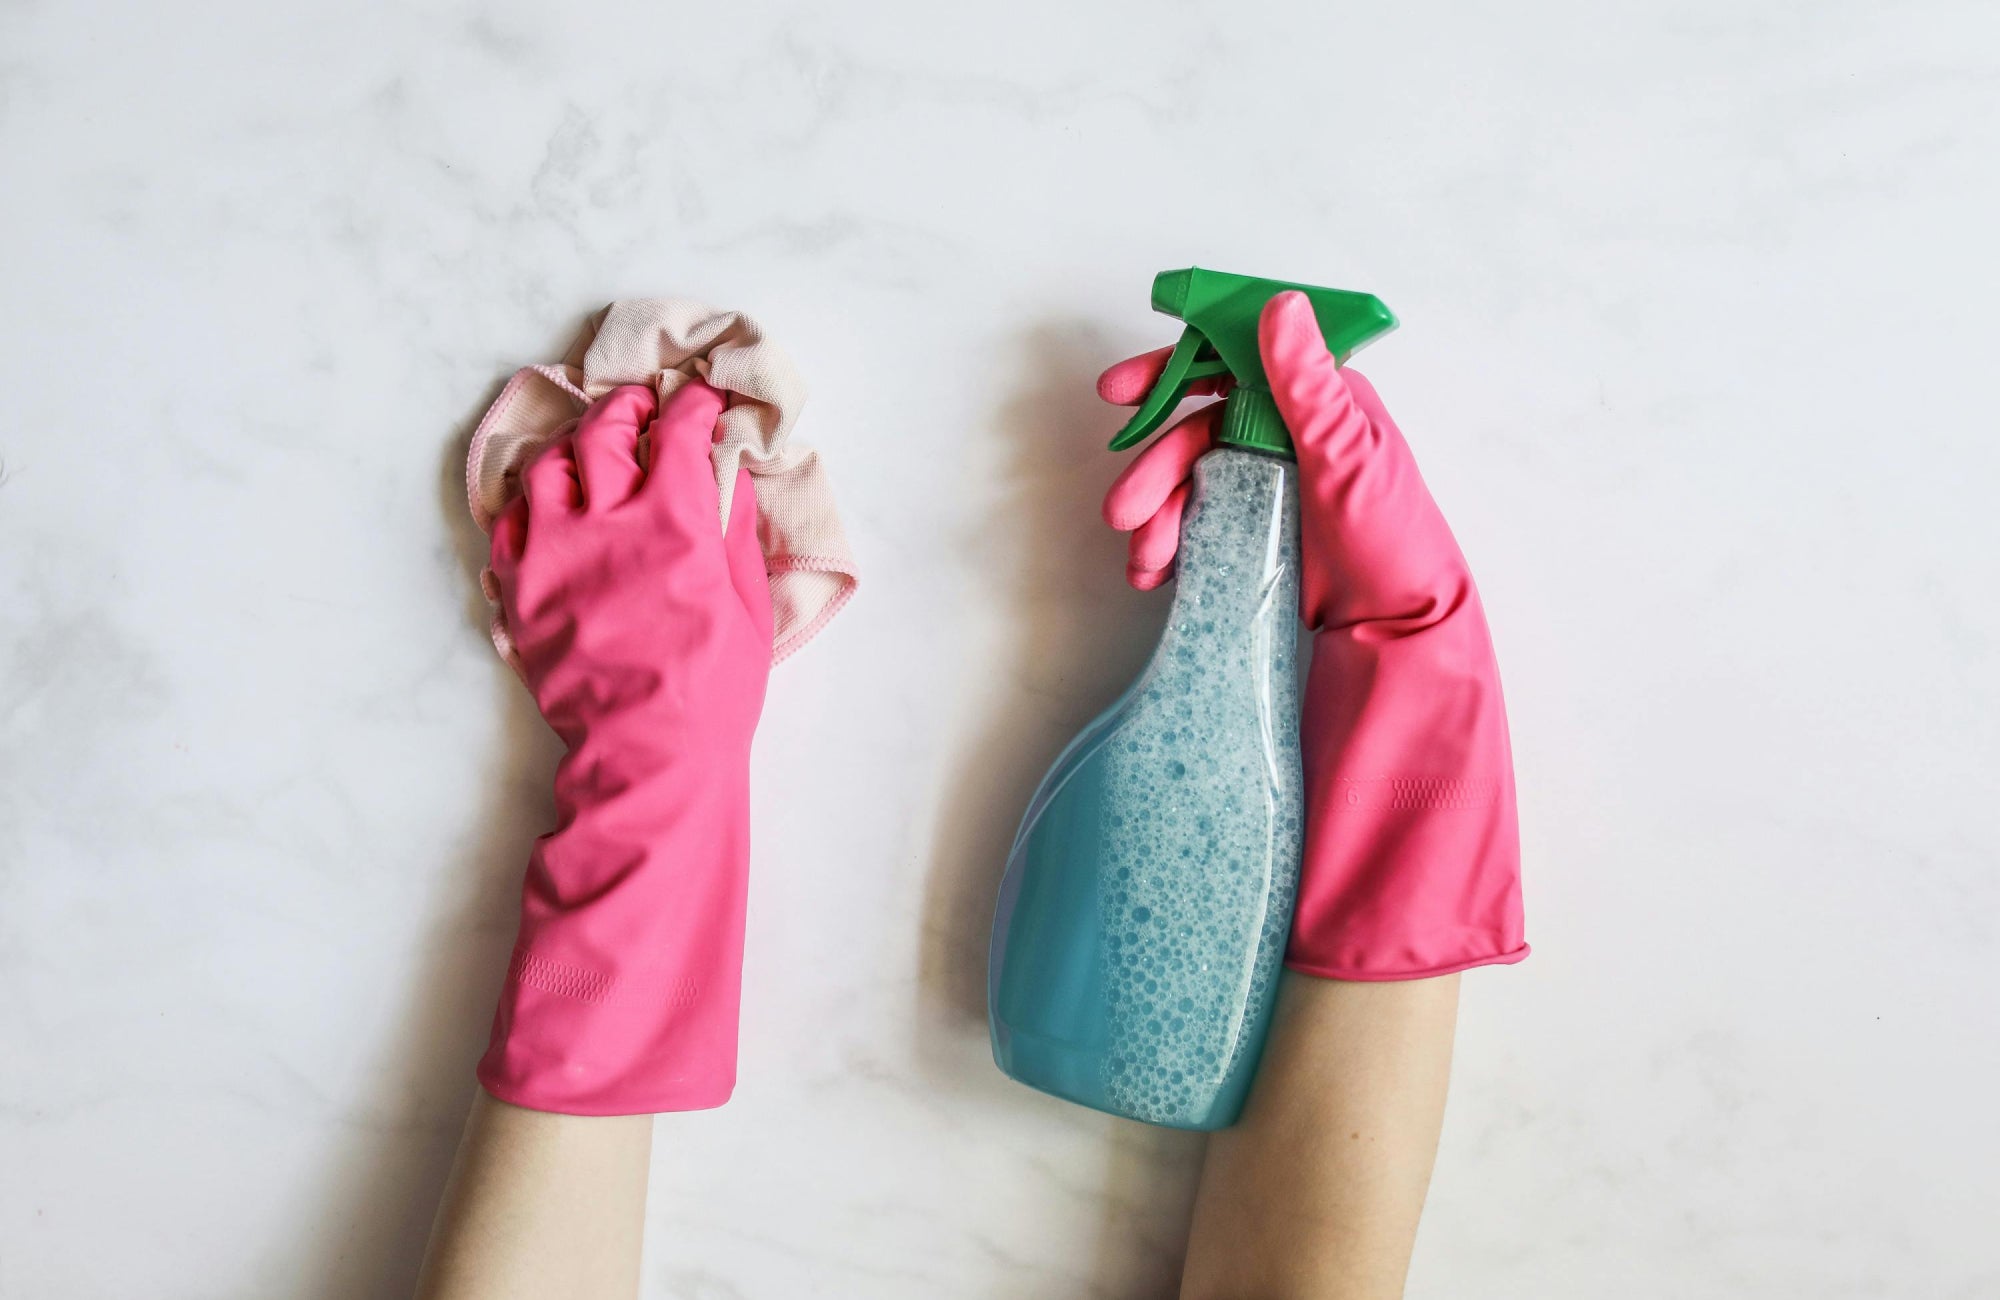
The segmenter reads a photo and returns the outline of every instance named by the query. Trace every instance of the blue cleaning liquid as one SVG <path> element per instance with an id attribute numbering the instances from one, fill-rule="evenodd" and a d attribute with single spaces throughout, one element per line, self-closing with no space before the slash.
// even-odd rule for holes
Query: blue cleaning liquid
<path id="1" fill-rule="evenodd" d="M 1215 1129 L 1235 1122 L 1250 1084 L 1267 1029 L 1293 906 L 1303 826 L 1295 626 L 1299 599 L 1297 467 L 1259 452 L 1222 448 L 1200 459 L 1180 541 L 1175 598 L 1164 635 L 1139 680 L 1069 745 L 1043 780 L 1016 835 L 1000 893 L 989 964 L 989 1015 L 995 1059 L 1005 1073 L 1031 1086 L 1113 1114 L 1178 1128 Z"/>

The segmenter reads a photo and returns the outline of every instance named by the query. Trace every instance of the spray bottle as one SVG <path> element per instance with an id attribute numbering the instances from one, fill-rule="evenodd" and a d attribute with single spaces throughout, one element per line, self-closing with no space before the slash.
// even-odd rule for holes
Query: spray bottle
<path id="1" fill-rule="evenodd" d="M 1274 293 L 1296 289 L 1307 294 L 1330 350 L 1340 361 L 1397 323 L 1374 296 L 1189 268 L 1161 273 L 1153 283 L 1152 306 L 1187 323 L 1162 375 L 1110 448 L 1124 450 L 1156 431 L 1201 377 L 1233 376 L 1214 448 L 1196 463 L 1178 551 L 1175 595 L 1162 637 L 1138 680 L 1065 748 L 1036 791 L 1014 841 L 1000 892 L 989 957 L 988 1008 L 995 1063 L 1022 1083 L 1106 1112 L 1176 1128 L 1214 1130 L 1236 1121 L 1261 1054 L 1291 919 L 1303 833 L 1296 654 L 1299 589 L 1298 473 L 1290 440 L 1263 370 L 1257 335 L 1259 313 Z"/>

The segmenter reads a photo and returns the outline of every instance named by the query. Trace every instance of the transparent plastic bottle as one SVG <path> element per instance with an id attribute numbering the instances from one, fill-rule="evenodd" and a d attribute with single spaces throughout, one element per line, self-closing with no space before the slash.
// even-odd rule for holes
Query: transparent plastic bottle
<path id="1" fill-rule="evenodd" d="M 989 969 L 989 1016 L 995 1060 L 1006 1073 L 1031 1086 L 1107 1112 L 1178 1128 L 1215 1129 L 1235 1121 L 1254 1073 L 1268 1025 L 1292 911 L 1302 839 L 1296 628 L 1299 593 L 1297 466 L 1279 455 L 1224 445 L 1197 462 L 1177 559 L 1177 587 L 1166 629 L 1146 669 L 1123 697 L 1074 740 L 1043 779 L 1013 844 L 999 899 Z"/>

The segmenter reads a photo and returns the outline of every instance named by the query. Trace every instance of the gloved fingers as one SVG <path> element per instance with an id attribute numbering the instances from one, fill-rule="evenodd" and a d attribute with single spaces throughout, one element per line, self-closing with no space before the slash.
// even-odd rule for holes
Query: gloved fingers
<path id="1" fill-rule="evenodd" d="M 1260 316 L 1260 347 L 1276 401 L 1297 446 L 1301 473 L 1302 617 L 1314 630 L 1368 623 L 1383 625 L 1376 634 L 1405 636 L 1477 608 L 1463 557 L 1405 442 L 1368 380 L 1335 365 L 1304 295 L 1290 292 L 1273 297 Z"/>
<path id="2" fill-rule="evenodd" d="M 1154 514 L 1133 531 L 1130 539 L 1127 580 L 1139 590 L 1149 590 L 1163 582 L 1170 572 L 1178 547 L 1178 537 L 1182 520 L 1193 485 L 1184 481 L 1177 486 Z"/>
<path id="3" fill-rule="evenodd" d="M 524 498 L 531 516 L 579 510 L 584 502 L 571 438 L 566 436 L 546 447 L 531 461 L 520 476 Z"/>
<path id="4" fill-rule="evenodd" d="M 652 390 L 641 384 L 619 386 L 597 400 L 583 415 L 573 435 L 585 506 L 592 511 L 607 510 L 631 499 L 642 481 L 637 449 L 640 431 L 653 417 L 657 403 Z"/>
<path id="5" fill-rule="evenodd" d="M 518 567 L 526 542 L 528 518 L 528 503 L 525 495 L 514 498 L 494 520 L 490 536 L 489 565 L 496 579 L 505 587 Z"/>
<path id="6" fill-rule="evenodd" d="M 773 617 L 768 576 L 758 526 L 759 509 L 750 472 L 745 468 L 738 472 L 725 539 L 725 546 L 732 585 L 764 642 L 768 643 L 771 636 Z"/>
<path id="7" fill-rule="evenodd" d="M 1097 392 L 1101 399 L 1116 405 L 1131 406 L 1139 404 L 1158 379 L 1174 348 L 1164 347 L 1121 361 L 1106 369 L 1097 380 Z M 1226 391 L 1231 381 L 1227 375 L 1196 380 L 1190 387 L 1189 394 L 1195 396 L 1213 395 Z"/>
<path id="8" fill-rule="evenodd" d="M 1401 437 L 1400 430 L 1393 418 L 1388 413 L 1371 381 L 1361 372 L 1350 367 L 1343 367 L 1342 372 L 1352 399 L 1368 418 L 1374 428 L 1400 441 Z"/>
<path id="9" fill-rule="evenodd" d="M 1120 531 L 1132 531 L 1151 519 L 1188 477 L 1195 462 L 1212 447 L 1221 403 L 1206 406 L 1180 421 L 1143 450 L 1126 467 L 1107 492 L 1103 504 L 1103 517 L 1110 526 Z"/>
<path id="10" fill-rule="evenodd" d="M 1269 299 L 1259 316 L 1259 346 L 1272 392 L 1297 449 L 1303 472 L 1310 474 L 1314 463 L 1323 463 L 1364 445 L 1372 430 L 1366 414 L 1354 401 L 1345 378 L 1328 349 L 1306 294 L 1290 289 Z"/>
<path id="11" fill-rule="evenodd" d="M 651 503 L 656 513 L 697 535 L 697 525 L 721 540 L 720 502 L 711 455 L 716 423 L 725 405 L 723 394 L 700 379 L 691 379 L 666 397 L 649 431 L 650 459 L 641 495 Z"/>

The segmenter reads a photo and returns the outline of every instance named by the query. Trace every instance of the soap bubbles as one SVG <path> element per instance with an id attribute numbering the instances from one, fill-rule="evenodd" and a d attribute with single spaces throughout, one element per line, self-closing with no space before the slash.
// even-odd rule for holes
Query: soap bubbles
<path id="1" fill-rule="evenodd" d="M 1219 1091 L 1258 1043 L 1286 943 L 1302 835 L 1303 808 L 1296 724 L 1295 619 L 1298 573 L 1296 512 L 1284 487 L 1289 466 L 1259 454 L 1225 450 L 1206 455 L 1196 468 L 1196 493 L 1182 536 L 1175 615 L 1107 755 L 1101 911 L 1110 1035 L 1104 1070 L 1108 1100 L 1127 1113 L 1160 1124 L 1194 1125 L 1205 1121 Z"/>

